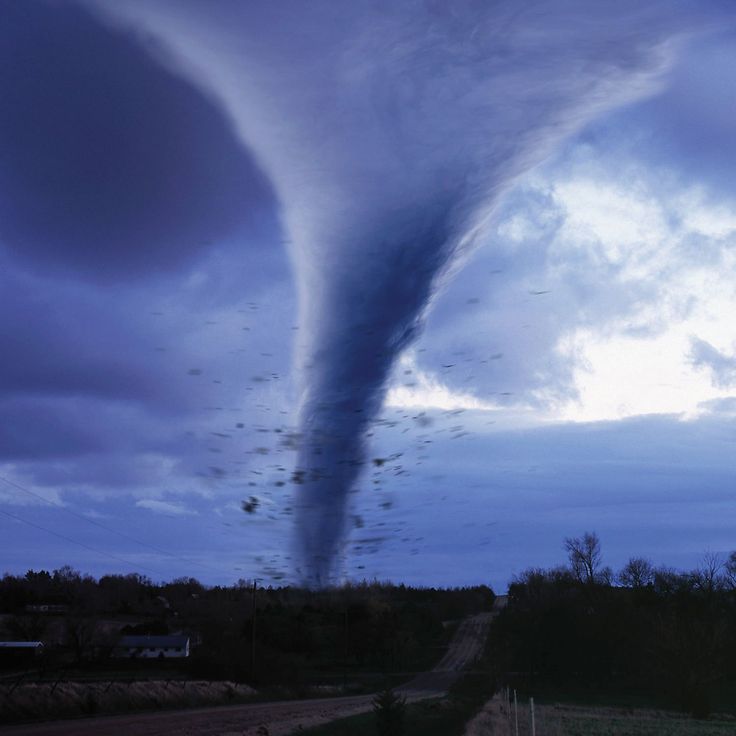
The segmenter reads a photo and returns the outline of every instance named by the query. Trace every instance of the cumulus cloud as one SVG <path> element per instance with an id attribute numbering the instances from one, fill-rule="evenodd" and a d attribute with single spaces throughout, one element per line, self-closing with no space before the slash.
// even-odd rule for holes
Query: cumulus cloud
<path id="1" fill-rule="evenodd" d="M 707 369 L 715 386 L 722 388 L 731 388 L 736 382 L 736 356 L 727 354 L 719 350 L 708 342 L 696 337 L 692 337 L 689 358 L 695 367 Z"/>
<path id="2" fill-rule="evenodd" d="M 698 405 L 724 392 L 689 360 L 692 333 L 721 346 L 734 339 L 730 315 L 735 311 L 736 241 L 732 227 L 734 204 L 709 180 L 694 179 L 673 160 L 666 166 L 644 165 L 641 160 L 648 147 L 622 150 L 614 137 L 592 141 L 586 130 L 552 159 L 523 180 L 505 200 L 485 245 L 437 300 L 416 355 L 421 371 L 440 378 L 451 391 L 472 390 L 479 400 L 535 407 L 540 416 L 588 421 L 649 413 L 686 413 L 702 411 Z M 628 113 L 636 120 L 640 112 L 636 105 Z"/>

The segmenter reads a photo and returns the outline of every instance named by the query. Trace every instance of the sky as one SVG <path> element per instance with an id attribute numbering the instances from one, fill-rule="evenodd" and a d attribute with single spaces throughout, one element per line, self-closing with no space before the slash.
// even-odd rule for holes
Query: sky
<path id="1" fill-rule="evenodd" d="M 732 142 L 736 103 L 736 13 L 729 3 L 537 2 L 520 12 L 510 3 L 284 3 L 176 0 L 77 3 L 29 1 L 4 5 L 0 41 L 0 569 L 9 573 L 70 565 L 90 574 L 139 572 L 159 581 L 189 574 L 212 585 L 257 577 L 266 583 L 375 579 L 426 585 L 490 584 L 498 591 L 526 567 L 562 564 L 564 538 L 595 530 L 602 540 L 604 562 L 617 570 L 633 555 L 676 567 L 695 567 L 706 552 L 725 554 L 736 548 L 736 332 L 736 147 Z"/>

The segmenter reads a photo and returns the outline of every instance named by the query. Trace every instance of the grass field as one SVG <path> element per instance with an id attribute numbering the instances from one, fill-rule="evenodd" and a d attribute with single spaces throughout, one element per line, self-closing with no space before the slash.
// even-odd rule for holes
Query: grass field
<path id="1" fill-rule="evenodd" d="M 675 712 L 649 709 L 580 706 L 556 704 L 552 705 L 536 704 L 535 709 L 536 736 L 733 736 L 736 732 L 736 718 L 730 715 L 715 716 L 707 721 L 696 720 Z M 477 717 L 467 730 L 466 736 L 510 736 L 516 733 L 513 712 L 509 718 L 500 699 L 496 698 L 485 706 L 481 715 Z M 529 703 L 523 701 L 518 708 L 519 736 L 531 735 Z"/>
<path id="2" fill-rule="evenodd" d="M 563 706 L 542 706 L 537 708 L 537 733 L 541 736 L 724 736 L 736 734 L 736 720 L 729 716 L 715 717 L 706 721 L 695 720 L 674 712 L 646 710 Z M 528 723 L 528 717 L 523 720 Z"/>
<path id="3" fill-rule="evenodd" d="M 695 720 L 674 712 L 642 709 L 538 704 L 535 709 L 536 736 L 734 736 L 736 732 L 736 718 L 730 715 L 716 716 L 706 721 Z M 460 705 L 450 698 L 413 704 L 407 707 L 404 736 L 515 736 L 514 719 L 509 720 L 499 699 L 495 699 L 485 706 L 482 713 L 471 720 L 473 713 L 472 700 Z M 374 713 L 366 713 L 354 717 L 340 720 L 302 733 L 306 736 L 376 736 L 376 726 Z M 519 704 L 519 736 L 531 735 L 529 707 L 527 702 Z"/>

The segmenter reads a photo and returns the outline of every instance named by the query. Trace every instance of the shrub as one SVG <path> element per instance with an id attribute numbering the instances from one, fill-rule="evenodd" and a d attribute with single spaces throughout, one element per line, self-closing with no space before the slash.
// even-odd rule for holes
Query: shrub
<path id="1" fill-rule="evenodd" d="M 406 707 L 406 701 L 405 697 L 399 696 L 389 688 L 378 693 L 373 700 L 373 708 L 376 718 L 377 732 L 379 736 L 401 736 L 404 732 L 404 722 Z"/>

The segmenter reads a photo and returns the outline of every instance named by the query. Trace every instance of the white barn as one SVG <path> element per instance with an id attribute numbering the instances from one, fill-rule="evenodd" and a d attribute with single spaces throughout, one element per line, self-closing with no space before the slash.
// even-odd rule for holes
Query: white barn
<path id="1" fill-rule="evenodd" d="M 122 658 L 180 658 L 189 656 L 189 637 L 184 635 L 131 635 L 122 637 L 113 651 L 113 657 Z"/>

